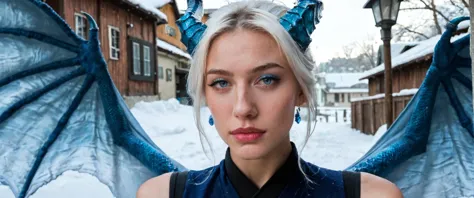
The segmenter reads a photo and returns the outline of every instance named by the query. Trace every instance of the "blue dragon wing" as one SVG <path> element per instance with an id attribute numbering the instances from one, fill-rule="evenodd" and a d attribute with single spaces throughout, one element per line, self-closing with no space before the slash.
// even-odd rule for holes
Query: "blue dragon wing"
<path id="1" fill-rule="evenodd" d="M 469 18 L 463 17 L 454 20 L 449 23 L 446 30 L 440 38 L 434 50 L 433 61 L 419 90 L 395 122 L 374 146 L 361 158 L 347 169 L 349 170 L 369 172 L 386 178 L 395 183 L 402 191 L 405 197 L 474 197 L 474 143 L 473 120 L 471 61 L 469 53 L 469 34 L 451 43 L 452 34 L 456 29 L 459 22 Z"/>
<path id="2" fill-rule="evenodd" d="M 86 41 L 77 36 L 55 12 L 40 0 L 0 0 L 0 184 L 9 186 L 16 198 L 24 198 L 33 194 L 42 186 L 57 178 L 64 172 L 70 170 L 91 174 L 107 185 L 115 197 L 134 197 L 139 186 L 148 179 L 166 172 L 184 170 L 183 166 L 170 158 L 152 142 L 129 111 L 120 94 L 115 87 L 107 70 L 107 66 L 100 51 L 97 26 L 92 18 L 86 14 L 90 23 L 90 40 Z"/>

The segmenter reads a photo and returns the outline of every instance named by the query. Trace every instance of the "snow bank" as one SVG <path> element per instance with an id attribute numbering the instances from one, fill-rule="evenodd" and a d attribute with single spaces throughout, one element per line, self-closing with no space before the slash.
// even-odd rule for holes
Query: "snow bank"
<path id="1" fill-rule="evenodd" d="M 372 145 L 374 145 L 387 131 L 387 125 L 385 124 L 381 126 L 380 126 L 376 132 L 372 141 Z"/>

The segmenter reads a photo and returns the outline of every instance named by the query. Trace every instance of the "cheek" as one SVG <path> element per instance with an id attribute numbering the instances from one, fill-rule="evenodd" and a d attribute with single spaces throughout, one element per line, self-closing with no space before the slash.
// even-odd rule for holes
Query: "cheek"
<path id="1" fill-rule="evenodd" d="M 291 127 L 293 120 L 295 104 L 295 93 L 289 89 L 285 89 L 271 96 L 265 97 L 266 99 L 262 100 L 262 106 L 265 108 L 262 108 L 262 113 L 264 117 L 267 117 L 266 122 L 269 122 L 270 126 L 274 126 L 282 129 L 285 128 Z"/>
<path id="2" fill-rule="evenodd" d="M 211 90 L 211 91 L 206 92 L 206 101 L 211 114 L 213 117 L 215 126 L 219 133 L 221 131 L 226 131 L 225 127 L 226 125 L 226 121 L 230 120 L 230 118 L 232 115 L 232 110 L 233 104 L 231 98 L 229 98 L 229 95 L 225 95 L 219 94 L 216 93 Z"/>

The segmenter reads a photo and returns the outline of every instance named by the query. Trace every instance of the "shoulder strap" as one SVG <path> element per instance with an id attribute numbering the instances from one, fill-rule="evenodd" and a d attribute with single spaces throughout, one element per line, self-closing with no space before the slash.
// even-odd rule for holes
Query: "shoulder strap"
<path id="1" fill-rule="evenodd" d="M 169 197 L 172 198 L 182 198 L 183 196 L 184 191 L 188 173 L 188 171 L 183 171 L 185 172 L 173 172 L 171 175 L 170 180 Z"/>
<path id="2" fill-rule="evenodd" d="M 342 172 L 344 187 L 345 197 L 348 198 L 360 198 L 361 182 L 361 176 L 359 172 L 342 171 L 344 172 Z"/>

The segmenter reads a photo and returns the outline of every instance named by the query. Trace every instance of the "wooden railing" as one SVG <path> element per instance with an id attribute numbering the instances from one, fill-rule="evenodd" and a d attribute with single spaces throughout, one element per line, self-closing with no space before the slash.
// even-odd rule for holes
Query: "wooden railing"
<path id="1" fill-rule="evenodd" d="M 377 97 L 379 98 L 372 99 L 360 100 L 351 102 L 351 110 L 352 128 L 356 129 L 366 134 L 374 135 L 378 128 L 386 123 L 385 118 L 386 118 L 385 113 L 384 97 Z M 411 99 L 413 95 L 406 95 L 402 96 L 393 96 L 393 117 L 396 119 L 406 106 Z"/>

